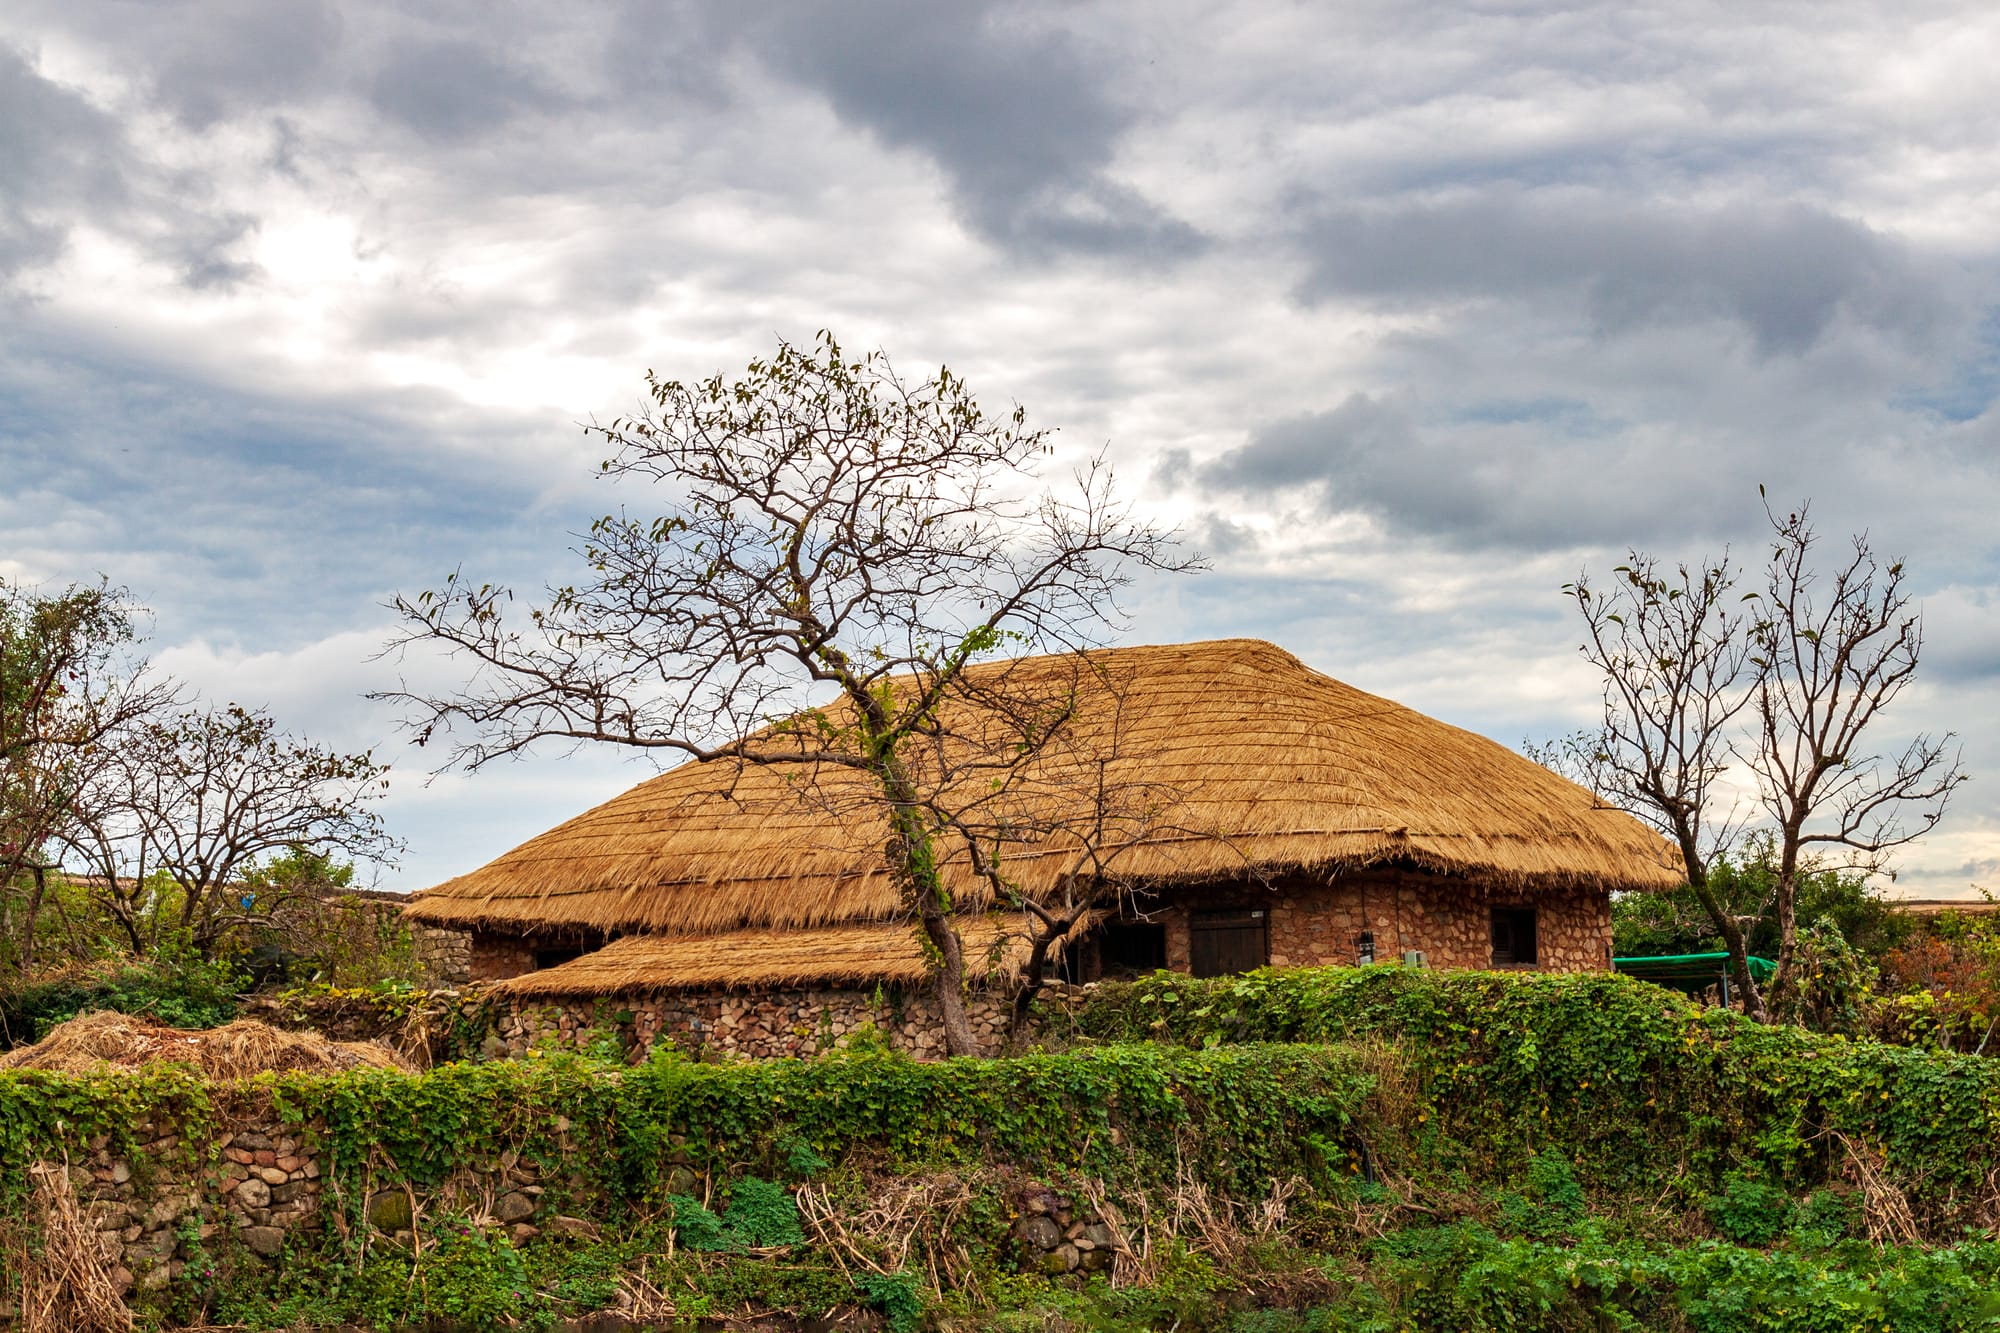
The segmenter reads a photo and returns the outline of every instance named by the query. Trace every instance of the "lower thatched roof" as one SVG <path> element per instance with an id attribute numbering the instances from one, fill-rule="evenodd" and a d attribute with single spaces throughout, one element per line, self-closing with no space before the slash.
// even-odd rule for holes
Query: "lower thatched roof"
<path id="1" fill-rule="evenodd" d="M 495 983 L 484 993 L 503 998 L 556 998 L 698 990 L 889 986 L 914 987 L 929 975 L 915 926 L 883 923 L 796 930 L 746 930 L 699 937 L 639 935 L 625 937 L 569 962 Z M 1029 950 L 1020 920 L 991 916 L 958 922 L 969 975 L 1013 976 L 1025 962 Z"/>
<path id="2" fill-rule="evenodd" d="M 1231 640 L 991 662 L 970 669 L 968 691 L 939 706 L 943 728 L 957 737 L 981 733 L 980 693 L 1074 694 L 1076 711 L 1056 744 L 1023 769 L 1009 795 L 1024 827 L 1065 802 L 1084 802 L 1101 782 L 1145 793 L 1150 813 L 1115 852 L 1118 875 L 1148 885 L 1300 870 L 1331 872 L 1393 862 L 1529 891 L 1664 889 L 1682 882 L 1678 853 L 1639 821 L 1504 746 L 1319 674 L 1268 642 Z M 849 768 L 683 764 L 420 896 L 408 911 L 416 921 L 519 933 L 560 930 L 710 935 L 743 927 L 800 928 L 897 919 L 904 911 L 883 860 L 886 825 L 872 781 Z M 1029 894 L 1050 894 L 1087 859 L 1074 839 L 1050 834 L 1005 845 L 1007 876 Z M 961 848 L 944 848 L 941 872 L 961 909 L 985 910 L 992 898 Z"/>

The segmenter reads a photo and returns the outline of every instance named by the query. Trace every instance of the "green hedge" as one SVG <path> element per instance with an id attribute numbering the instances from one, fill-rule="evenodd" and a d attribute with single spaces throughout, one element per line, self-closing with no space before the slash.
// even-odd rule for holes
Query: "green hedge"
<path id="1" fill-rule="evenodd" d="M 994 1196 L 932 1243 L 966 1248 L 984 1276 L 933 1312 L 1031 1326 L 1268 1332 L 1419 1329 L 1952 1330 L 2000 1327 L 2000 1245 L 1949 1233 L 1952 1206 L 1972 1207 L 1994 1165 L 1995 1065 L 1755 1026 L 1620 978 L 1445 974 L 1383 969 L 1261 974 L 1206 983 L 1167 977 L 1098 991 L 1075 1018 L 1101 1045 L 1010 1060 L 919 1063 L 883 1050 L 846 1051 L 811 1060 L 693 1063 L 669 1051 L 630 1069 L 568 1054 L 399 1074 L 266 1075 L 249 1091 L 316 1135 L 341 1207 L 397 1180 L 425 1189 L 513 1154 L 542 1166 L 544 1182 L 606 1228 L 603 1241 L 513 1240 L 461 1218 L 429 1214 L 419 1252 L 376 1246 L 362 1266 L 336 1232 L 298 1242 L 285 1265 L 204 1264 L 158 1295 L 155 1313 L 264 1327 L 361 1321 L 383 1326 L 443 1317 L 544 1326 L 611 1300 L 619 1273 L 640 1267 L 718 1316 L 749 1305 L 815 1316 L 844 1301 L 912 1315 L 921 1275 L 855 1276 L 812 1244 L 775 1259 L 711 1251 L 686 1230 L 690 1171 L 712 1177 L 717 1228 L 753 1231 L 751 1202 L 785 1213 L 787 1194 L 763 1182 L 816 1177 L 857 1210 L 886 1174 L 962 1170 L 986 1180 Z M 1175 1251 L 1153 1285 L 1123 1290 L 1013 1273 L 1002 1184 L 1016 1174 L 1060 1181 L 1086 1173 L 1159 1209 L 1190 1177 L 1241 1201 L 1294 1174 L 1312 1181 L 1282 1235 L 1227 1258 Z M 0 1181 L 20 1182 L 25 1164 L 154 1123 L 198 1160 L 243 1098 L 168 1067 L 142 1076 L 0 1073 Z M 1860 1201 L 1851 1189 L 1806 1191 L 1840 1174 L 1836 1132 L 1881 1157 L 1946 1245 L 1876 1248 L 1856 1238 Z M 1363 1144 L 1401 1180 L 1416 1208 L 1364 1177 Z M 1678 1187 L 1686 1209 L 1673 1216 L 1647 1210 Z M 668 1228 L 679 1230 L 680 1258 L 660 1268 Z"/>
<path id="2" fill-rule="evenodd" d="M 1671 992 L 1618 975 L 1449 972 L 1382 967 L 1274 970 L 1205 981 L 1162 973 L 1134 983 L 1103 986 L 1073 1012 L 1080 1032 L 1099 1040 L 1153 1039 L 1197 1048 L 1239 1042 L 1393 1042 L 1407 1050 L 1435 1164 L 1507 1170 L 1541 1147 L 1558 1146 L 1600 1185 L 1621 1183 L 1644 1188 L 1688 1180 L 1704 1193 L 1730 1173 L 1748 1172 L 1798 1190 L 1837 1178 L 1857 1153 L 1884 1167 L 1939 1236 L 1986 1217 L 2000 1163 L 2000 1063 L 1754 1023 L 1732 1012 L 1700 1007 Z"/>
<path id="3" fill-rule="evenodd" d="M 1281 1045 L 1192 1052 L 1144 1044 L 996 1061 L 922 1063 L 891 1052 L 839 1053 L 812 1060 L 691 1062 L 666 1049 L 639 1067 L 621 1068 L 574 1056 L 444 1066 L 415 1076 L 370 1069 L 343 1074 L 262 1076 L 279 1114 L 320 1140 L 324 1169 L 351 1200 L 365 1181 L 433 1187 L 457 1170 L 514 1154 L 571 1178 L 609 1202 L 658 1202 L 682 1169 L 794 1179 L 827 1162 L 861 1152 L 889 1164 L 1006 1164 L 1029 1170 L 1078 1170 L 1137 1185 L 1172 1178 L 1178 1152 L 1215 1188 L 1254 1195 L 1275 1175 L 1346 1169 L 1350 1130 L 1372 1084 L 1351 1054 L 1337 1048 Z M 0 1074 L 0 1177 L 16 1181 L 29 1161 L 71 1155 L 100 1133 L 126 1141 L 145 1119 L 182 1129 L 185 1143 L 206 1135 L 215 1118 L 208 1087 L 171 1065 L 144 1076 L 69 1077 L 29 1071 Z"/>
<path id="4" fill-rule="evenodd" d="M 891 1052 L 838 1053 L 811 1060 L 693 1063 L 664 1048 L 645 1064 L 623 1070 L 568 1056 L 443 1067 L 414 1077 L 370 1070 L 338 1076 L 286 1076 L 273 1082 L 278 1106 L 287 1119 L 319 1125 L 334 1179 L 355 1179 L 371 1161 L 420 1187 L 438 1183 L 457 1167 L 512 1153 L 578 1174 L 613 1200 L 657 1201 L 680 1168 L 795 1178 L 819 1162 L 868 1152 L 892 1164 L 1004 1163 L 1032 1170 L 1073 1169 L 1140 1184 L 1173 1172 L 1177 1149 L 1186 1151 L 1211 1185 L 1233 1192 L 1258 1192 L 1276 1174 L 1346 1167 L 1345 1139 L 1372 1084 L 1351 1054 L 1337 1048 L 1273 1045 L 1195 1052 L 1141 1044 L 997 1061 L 919 1062 Z"/>

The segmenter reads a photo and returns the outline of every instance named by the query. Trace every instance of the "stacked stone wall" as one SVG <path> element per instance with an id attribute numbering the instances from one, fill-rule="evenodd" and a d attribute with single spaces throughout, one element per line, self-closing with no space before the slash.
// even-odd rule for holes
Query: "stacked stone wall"
<path id="1" fill-rule="evenodd" d="M 454 987 L 463 985 L 472 980 L 473 937 L 469 932 L 415 922 L 406 922 L 427 981 L 436 986 Z"/>
<path id="2" fill-rule="evenodd" d="M 1207 889 L 1147 914 L 1166 926 L 1168 966 L 1177 971 L 1191 970 L 1189 911 L 1210 907 L 1247 907 L 1268 911 L 1271 966 L 1351 966 L 1359 962 L 1362 933 L 1372 934 L 1376 961 L 1399 961 L 1407 951 L 1421 951 L 1431 967 L 1478 969 L 1493 968 L 1491 925 L 1494 908 L 1534 908 L 1537 928 L 1537 971 L 1601 971 L 1610 969 L 1611 925 L 1609 894 L 1605 890 L 1531 894 L 1474 880 L 1394 870 L 1368 870 L 1321 880 L 1300 875 L 1234 889 Z"/>
<path id="3" fill-rule="evenodd" d="M 946 1055 L 934 997 L 918 993 L 837 989 L 781 989 L 751 992 L 679 992 L 656 995 L 631 994 L 594 999 L 512 1001 L 495 1017 L 484 1055 L 518 1057 L 540 1045 L 574 1046 L 589 1033 L 614 1032 L 634 1060 L 665 1040 L 691 1053 L 766 1058 L 808 1056 L 827 1050 L 871 1026 L 889 1046 L 925 1060 Z M 1010 1001 L 975 991 L 967 1000 L 969 1026 L 987 1050 L 998 1050 L 1006 1037 Z"/>
<path id="4" fill-rule="evenodd" d="M 193 1165 L 173 1127 L 149 1120 L 134 1126 L 136 1144 L 128 1156 L 117 1151 L 108 1135 L 89 1142 L 86 1156 L 69 1166 L 70 1186 L 116 1282 L 126 1294 L 163 1289 L 194 1265 L 216 1266 L 246 1257 L 268 1262 L 279 1260 L 289 1240 L 321 1232 L 327 1224 L 320 1155 L 306 1144 L 305 1134 L 320 1127 L 286 1124 L 273 1118 L 223 1134 L 211 1153 L 206 1144 L 193 1144 Z M 379 1190 L 362 1204 L 360 1223 L 379 1243 L 404 1247 L 413 1244 L 416 1211 L 439 1208 L 505 1228 L 517 1244 L 543 1232 L 595 1236 L 597 1223 L 555 1209 L 557 1199 L 580 1213 L 591 1210 L 576 1181 L 543 1181 L 533 1165 L 507 1154 L 422 1195 L 397 1188 Z M 698 1193 L 701 1179 L 685 1169 L 679 1187 Z"/>
<path id="5" fill-rule="evenodd" d="M 321 1168 L 317 1157 L 304 1147 L 298 1128 L 277 1123 L 239 1129 L 219 1139 L 219 1161 L 204 1161 L 206 1145 L 191 1145 L 200 1164 L 191 1168 L 178 1165 L 187 1159 L 174 1127 L 147 1120 L 135 1126 L 136 1147 L 128 1156 L 115 1151 L 108 1136 L 89 1142 L 87 1156 L 69 1167 L 71 1187 L 117 1281 L 124 1290 L 157 1290 L 181 1275 L 190 1262 L 215 1262 L 219 1253 L 233 1244 L 265 1258 L 279 1255 L 292 1231 L 316 1231 L 324 1225 L 320 1206 Z"/>
<path id="6" fill-rule="evenodd" d="M 323 1126 L 286 1124 L 267 1114 L 209 1144 L 184 1145 L 171 1124 L 147 1120 L 134 1126 L 136 1142 L 127 1156 L 101 1136 L 68 1169 L 71 1189 L 116 1283 L 128 1297 L 162 1290 L 193 1268 L 196 1280 L 229 1263 L 282 1263 L 288 1244 L 317 1237 L 331 1222 L 347 1234 L 348 1222 L 334 1220 L 323 1182 L 321 1158 L 305 1137 Z M 550 1176 L 512 1152 L 467 1164 L 436 1189 L 381 1188 L 362 1201 L 356 1222 L 373 1247 L 411 1248 L 422 1216 L 448 1215 L 503 1232 L 517 1245 L 544 1234 L 594 1239 L 601 1235 L 602 1203 L 577 1172 L 558 1165 Z M 1115 1252 L 1126 1248 L 1120 1232 L 1087 1202 L 1029 1179 L 1016 1179 L 1006 1198 L 1021 1267 L 1053 1275 L 1109 1270 Z M 666 1145 L 669 1190 L 696 1196 L 707 1194 L 708 1179 L 692 1165 L 686 1136 L 672 1135 Z M 585 1152 L 586 1131 L 562 1126 L 557 1135 L 569 1154 Z"/>

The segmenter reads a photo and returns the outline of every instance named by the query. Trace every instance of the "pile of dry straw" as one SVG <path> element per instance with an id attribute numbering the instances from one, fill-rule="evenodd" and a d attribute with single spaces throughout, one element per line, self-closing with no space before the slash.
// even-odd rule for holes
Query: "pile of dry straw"
<path id="1" fill-rule="evenodd" d="M 266 1071 L 328 1072 L 370 1067 L 408 1071 L 411 1065 L 381 1043 L 334 1041 L 312 1033 L 281 1030 L 253 1020 L 241 1020 L 207 1031 L 178 1030 L 120 1013 L 105 1011 L 83 1014 L 56 1027 L 39 1043 L 0 1053 L 0 1069 L 36 1069 L 67 1073 L 136 1070 L 152 1064 L 171 1062 L 190 1065 L 210 1080 L 235 1080 Z"/>

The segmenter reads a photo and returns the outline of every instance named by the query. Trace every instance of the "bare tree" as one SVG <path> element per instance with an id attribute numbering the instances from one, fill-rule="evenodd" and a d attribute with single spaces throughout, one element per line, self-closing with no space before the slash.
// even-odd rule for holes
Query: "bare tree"
<path id="1" fill-rule="evenodd" d="M 1747 619 L 1731 596 L 1738 577 L 1726 554 L 1718 560 L 1663 573 L 1654 557 L 1634 551 L 1602 592 L 1584 574 L 1564 588 L 1582 613 L 1587 637 L 1580 651 L 1603 677 L 1601 727 L 1571 747 L 1576 777 L 1612 803 L 1653 823 L 1679 850 L 1687 882 L 1728 949 L 1733 980 L 1747 1013 L 1763 1016 L 1762 997 L 1748 966 L 1743 926 L 1709 885 L 1709 867 L 1731 844 L 1742 825 L 1733 810 L 1717 810 L 1716 788 L 1731 762 L 1732 727 L 1749 705 Z"/>
<path id="2" fill-rule="evenodd" d="M 1634 553 L 1607 594 L 1582 577 L 1564 588 L 1584 615 L 1587 639 L 1581 650 L 1604 678 L 1604 722 L 1588 745 L 1568 748 L 1583 759 L 1581 777 L 1609 801 L 1650 819 L 1681 848 L 1690 886 L 1728 946 L 1733 976 L 1748 1013 L 1767 1018 L 1791 1006 L 1795 981 L 1797 898 L 1804 877 L 1829 870 L 1883 871 L 1888 853 L 1929 832 L 1966 776 L 1951 737 L 1918 736 L 1892 758 L 1869 750 L 1863 736 L 1915 677 L 1922 646 L 1921 621 L 1908 592 L 1902 563 L 1882 564 L 1863 535 L 1825 584 L 1815 567 L 1816 539 L 1807 506 L 1781 516 L 1766 508 L 1774 533 L 1761 590 L 1739 593 L 1728 558 L 1663 576 L 1653 558 Z M 1755 779 L 1760 807 L 1771 822 L 1779 866 L 1771 902 L 1779 923 L 1779 958 L 1767 992 L 1760 993 L 1747 969 L 1743 925 L 1709 883 L 1709 868 L 1744 826 L 1744 811 L 1718 802 L 1718 782 L 1739 761 Z M 1845 860 L 1820 855 L 1824 847 L 1845 852 Z"/>
<path id="3" fill-rule="evenodd" d="M 282 733 L 267 713 L 232 705 L 142 721 L 114 736 L 113 758 L 95 771 L 59 833 L 70 855 L 92 872 L 94 889 L 136 953 L 154 952 L 169 937 L 208 955 L 236 925 L 268 924 L 284 906 L 275 893 L 248 893 L 239 881 L 264 855 L 302 848 L 380 861 L 397 848 L 371 807 L 386 787 L 386 770 L 365 753 L 346 754 Z"/>
<path id="4" fill-rule="evenodd" d="M 1952 794 L 1967 778 L 1952 736 L 1918 735 L 1893 757 L 1872 749 L 1863 735 L 1903 692 L 1917 672 L 1922 646 L 1921 616 L 1911 603 L 1902 562 L 1881 564 L 1865 534 L 1854 537 L 1846 557 L 1825 581 L 1814 568 L 1816 538 L 1807 506 L 1781 516 L 1767 509 L 1775 532 L 1759 618 L 1749 629 L 1756 675 L 1751 735 L 1740 744 L 1741 757 L 1756 776 L 1760 798 L 1777 832 L 1779 956 L 1770 989 L 1774 1007 L 1787 1005 L 1795 988 L 1796 908 L 1801 875 L 1821 866 L 1820 848 L 1834 852 L 1831 868 L 1880 872 L 1890 851 L 1924 835 L 1940 821 Z"/>
<path id="5" fill-rule="evenodd" d="M 153 677 L 136 651 L 135 609 L 127 592 L 100 584 L 47 595 L 0 582 L 0 941 L 17 940 L 10 961 L 24 970 L 35 962 L 36 932 L 51 869 L 48 848 L 73 811 L 78 795 L 110 758 L 109 738 L 176 701 L 174 685 Z M 31 886 L 17 916 L 15 887 L 25 875 Z"/>
<path id="6" fill-rule="evenodd" d="M 659 517 L 608 516 L 593 524 L 582 549 L 590 581 L 553 590 L 523 625 L 505 616 L 509 592 L 452 576 L 442 589 L 396 600 L 407 627 L 391 646 L 440 645 L 473 665 L 470 683 L 449 695 L 395 691 L 412 710 L 420 739 L 456 732 L 451 762 L 475 768 L 544 740 L 611 743 L 701 762 L 783 767 L 808 786 L 824 773 L 855 777 L 888 830 L 883 857 L 900 903 L 925 940 L 949 1050 L 976 1051 L 964 1004 L 966 961 L 944 863 L 952 830 L 938 794 L 982 766 L 996 777 L 1018 768 L 1068 717 L 1068 704 L 1039 694 L 953 713 L 943 705 L 968 693 L 967 667 L 995 651 L 1050 652 L 1081 649 L 1118 616 L 1116 596 L 1134 568 L 1186 569 L 1170 538 L 1113 501 L 1110 472 L 1092 463 L 1067 499 L 1041 488 L 1034 471 L 1049 445 L 1020 410 L 990 418 L 948 368 L 912 385 L 877 352 L 853 360 L 824 332 L 809 349 L 784 343 L 733 381 L 719 374 L 693 384 L 647 377 L 650 405 L 638 415 L 587 429 L 613 452 L 601 469 L 612 478 L 657 483 L 666 497 Z"/>

